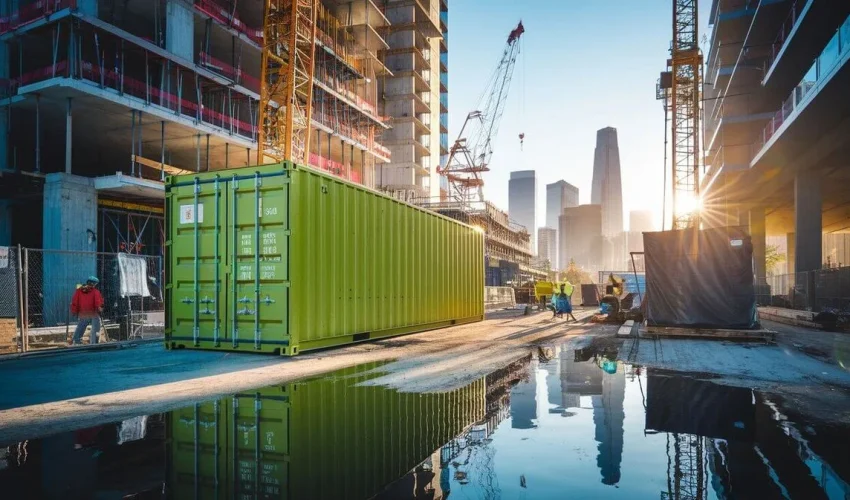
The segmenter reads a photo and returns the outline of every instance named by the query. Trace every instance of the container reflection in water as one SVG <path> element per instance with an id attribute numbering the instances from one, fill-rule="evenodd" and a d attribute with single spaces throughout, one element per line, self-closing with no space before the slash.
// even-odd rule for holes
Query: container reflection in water
<path id="1" fill-rule="evenodd" d="M 339 371 L 330 376 L 258 390 L 172 412 L 167 420 L 170 438 L 170 459 L 169 490 L 177 497 L 225 498 L 235 492 L 240 495 L 281 498 L 369 498 L 382 490 L 384 486 L 407 473 L 435 450 L 485 415 L 485 382 L 480 379 L 460 389 L 444 393 L 429 394 L 401 393 L 386 388 L 369 386 L 355 387 L 359 382 L 375 376 L 376 363 Z"/>

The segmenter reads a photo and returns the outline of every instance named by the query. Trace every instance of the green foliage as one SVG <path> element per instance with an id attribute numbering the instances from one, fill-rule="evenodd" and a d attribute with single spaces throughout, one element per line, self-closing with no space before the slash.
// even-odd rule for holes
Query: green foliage
<path id="1" fill-rule="evenodd" d="M 786 258 L 785 254 L 779 254 L 777 245 L 767 245 L 765 252 L 766 274 L 770 276 L 775 274 L 778 264 L 784 262 Z"/>

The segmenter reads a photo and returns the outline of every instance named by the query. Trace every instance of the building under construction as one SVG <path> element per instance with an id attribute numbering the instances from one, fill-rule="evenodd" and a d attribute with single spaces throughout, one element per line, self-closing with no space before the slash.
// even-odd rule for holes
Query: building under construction
<path id="1" fill-rule="evenodd" d="M 481 229 L 485 234 L 485 286 L 518 286 L 534 279 L 546 279 L 547 273 L 533 265 L 530 236 L 527 230 L 509 219 L 508 214 L 490 202 L 463 203 L 455 201 L 433 201 L 420 203 L 423 207 Z"/>
<path id="2" fill-rule="evenodd" d="M 257 154 L 263 73 L 265 1 L 225 0 L 0 0 L 0 212 L 0 246 L 17 245 L 57 250 L 161 252 L 164 179 L 167 174 L 225 169 L 259 163 L 270 157 Z M 391 187 L 414 192 L 440 185 L 436 180 L 441 116 L 445 123 L 447 67 L 447 0 L 320 0 L 315 3 L 315 27 L 309 143 L 303 158 L 311 165 L 370 187 L 389 189 L 388 183 L 376 182 L 376 173 L 416 166 L 410 186 L 394 183 Z"/>

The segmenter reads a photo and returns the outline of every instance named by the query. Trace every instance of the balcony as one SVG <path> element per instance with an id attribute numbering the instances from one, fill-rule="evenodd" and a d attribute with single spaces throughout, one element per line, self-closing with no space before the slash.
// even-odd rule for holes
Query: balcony
<path id="1" fill-rule="evenodd" d="M 438 25 L 439 19 L 439 6 L 434 2 L 431 9 L 426 8 L 420 0 L 401 0 L 386 3 L 386 10 L 387 16 L 391 24 L 386 28 L 390 31 L 401 31 L 413 29 L 418 29 L 428 38 L 440 37 L 441 33 Z M 403 17 L 396 14 L 400 9 L 413 7 L 413 18 Z"/>
<path id="2" fill-rule="evenodd" d="M 819 56 L 809 67 L 804 76 L 783 101 L 779 109 L 775 111 L 763 130 L 759 142 L 761 149 L 754 159 L 754 165 L 761 162 L 785 163 L 801 151 L 811 147 L 823 136 L 834 129 L 833 124 L 837 124 L 846 118 L 846 110 L 850 103 L 850 93 L 846 92 L 850 83 L 850 16 L 847 15 L 837 31 L 832 31 Z M 783 148 L 773 148 L 774 144 L 789 133 L 793 136 L 793 140 L 783 141 Z"/>
<path id="3" fill-rule="evenodd" d="M 821 49 L 829 42 L 841 20 L 850 15 L 850 2 L 828 2 L 809 0 L 796 0 L 792 5 L 771 49 L 771 55 L 762 84 L 766 93 L 777 101 L 799 82 L 801 76 L 810 70 L 813 59 L 817 57 Z"/>

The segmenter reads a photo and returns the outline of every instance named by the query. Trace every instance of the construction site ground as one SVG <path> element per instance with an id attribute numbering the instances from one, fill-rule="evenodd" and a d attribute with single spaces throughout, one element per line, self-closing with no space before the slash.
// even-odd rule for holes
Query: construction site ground
<path id="1" fill-rule="evenodd" d="M 777 332 L 775 344 L 685 339 L 616 339 L 618 325 L 590 323 L 595 309 L 577 309 L 577 323 L 551 318 L 551 313 L 541 312 L 525 316 L 521 310 L 492 312 L 484 322 L 304 354 L 293 358 L 190 350 L 166 351 L 161 343 L 141 344 L 120 349 L 61 352 L 1 361 L 0 370 L 4 388 L 0 396 L 0 444 L 176 409 L 189 403 L 298 379 L 368 362 L 391 361 L 382 367 L 383 376 L 371 382 L 410 392 L 430 392 L 454 389 L 496 370 L 542 346 L 569 343 L 578 348 L 585 344 L 600 348 L 619 348 L 619 360 L 638 365 L 672 370 L 730 385 L 748 387 L 777 395 L 792 408 L 820 407 L 816 414 L 826 422 L 850 424 L 850 349 L 849 336 L 766 322 L 762 325 Z"/>

